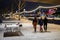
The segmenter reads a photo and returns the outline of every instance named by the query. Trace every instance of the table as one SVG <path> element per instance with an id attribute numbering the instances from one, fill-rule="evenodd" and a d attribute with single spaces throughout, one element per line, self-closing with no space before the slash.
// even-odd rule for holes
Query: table
<path id="1" fill-rule="evenodd" d="M 8 28 L 10 28 L 12 32 L 14 32 L 14 28 L 18 28 L 19 31 L 19 25 L 15 24 L 6 24 L 6 28 L 5 26 L 6 30 Z"/>

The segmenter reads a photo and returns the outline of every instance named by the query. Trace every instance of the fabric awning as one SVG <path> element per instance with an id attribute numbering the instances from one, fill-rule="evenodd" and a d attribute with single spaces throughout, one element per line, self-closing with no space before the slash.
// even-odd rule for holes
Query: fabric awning
<path id="1" fill-rule="evenodd" d="M 40 2 L 44 3 L 55 4 L 59 5 L 60 4 L 60 0 L 27 0 L 25 1 L 36 2 Z"/>

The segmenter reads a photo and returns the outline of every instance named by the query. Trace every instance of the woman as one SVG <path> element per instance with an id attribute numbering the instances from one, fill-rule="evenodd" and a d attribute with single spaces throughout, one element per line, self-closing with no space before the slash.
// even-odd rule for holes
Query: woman
<path id="1" fill-rule="evenodd" d="M 44 30 L 47 31 L 47 23 L 48 21 L 46 16 L 44 19 Z"/>
<path id="2" fill-rule="evenodd" d="M 43 28 L 42 25 L 43 27 L 43 22 L 42 18 L 40 19 L 39 19 L 40 31 L 43 32 Z"/>
<path id="3" fill-rule="evenodd" d="M 36 16 L 33 21 L 34 32 L 36 32 L 37 20 Z"/>

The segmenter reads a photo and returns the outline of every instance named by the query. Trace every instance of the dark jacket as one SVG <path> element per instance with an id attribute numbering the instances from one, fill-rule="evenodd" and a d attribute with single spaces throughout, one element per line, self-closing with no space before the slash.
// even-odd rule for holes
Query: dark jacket
<path id="1" fill-rule="evenodd" d="M 48 20 L 46 19 L 48 18 L 44 18 L 43 22 L 44 20 L 44 25 L 47 25 Z"/>
<path id="2" fill-rule="evenodd" d="M 41 19 L 39 19 L 38 23 L 39 25 L 43 25 L 43 20 Z"/>
<path id="3" fill-rule="evenodd" d="M 37 22 L 37 20 L 35 18 L 33 21 L 33 25 L 35 21 L 36 24 Z"/>

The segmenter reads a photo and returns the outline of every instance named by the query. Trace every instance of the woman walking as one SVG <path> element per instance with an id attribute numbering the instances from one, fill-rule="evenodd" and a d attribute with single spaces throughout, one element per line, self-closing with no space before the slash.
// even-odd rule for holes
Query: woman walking
<path id="1" fill-rule="evenodd" d="M 43 28 L 42 25 L 43 27 L 43 22 L 42 18 L 40 19 L 39 19 L 40 31 L 43 32 Z"/>
<path id="2" fill-rule="evenodd" d="M 48 21 L 46 16 L 44 19 L 44 30 L 47 31 L 47 23 Z"/>
<path id="3" fill-rule="evenodd" d="M 36 16 L 33 21 L 33 24 L 34 32 L 36 32 L 37 20 Z"/>

